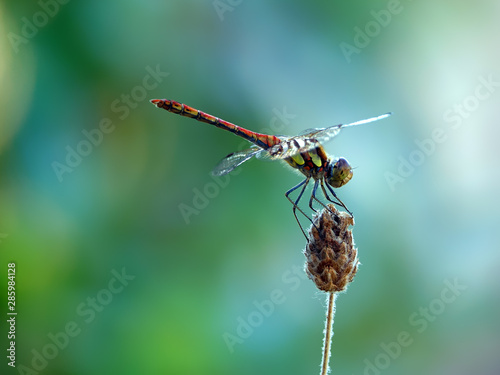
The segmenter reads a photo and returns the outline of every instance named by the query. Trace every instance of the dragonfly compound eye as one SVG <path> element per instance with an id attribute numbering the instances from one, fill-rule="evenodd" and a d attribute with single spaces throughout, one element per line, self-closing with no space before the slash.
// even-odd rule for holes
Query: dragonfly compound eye
<path id="1" fill-rule="evenodd" d="M 349 182 L 353 175 L 352 169 L 350 165 L 347 160 L 343 158 L 339 158 L 331 168 L 328 174 L 327 178 L 327 182 L 333 187 L 337 188 L 342 186 Z"/>

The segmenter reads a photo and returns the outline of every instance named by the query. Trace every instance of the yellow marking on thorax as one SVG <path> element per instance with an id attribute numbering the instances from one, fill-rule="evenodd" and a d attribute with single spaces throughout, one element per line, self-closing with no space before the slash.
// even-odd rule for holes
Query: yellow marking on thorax
<path id="1" fill-rule="evenodd" d="M 294 162 L 299 165 L 304 165 L 305 163 L 304 159 L 303 158 L 300 154 L 296 154 L 291 157 Z"/>
<path id="2" fill-rule="evenodd" d="M 311 151 L 310 150 L 309 154 L 313 163 L 318 167 L 321 167 L 322 165 L 322 161 L 320 157 L 318 155 L 315 150 Z"/>

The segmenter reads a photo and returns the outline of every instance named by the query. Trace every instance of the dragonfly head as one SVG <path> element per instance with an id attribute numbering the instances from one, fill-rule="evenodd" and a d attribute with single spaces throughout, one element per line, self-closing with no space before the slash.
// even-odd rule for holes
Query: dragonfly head
<path id="1" fill-rule="evenodd" d="M 339 158 L 335 163 L 331 163 L 326 175 L 327 183 L 333 187 L 338 188 L 344 185 L 350 181 L 353 175 L 352 169 L 350 165 L 347 160 L 343 158 Z"/>

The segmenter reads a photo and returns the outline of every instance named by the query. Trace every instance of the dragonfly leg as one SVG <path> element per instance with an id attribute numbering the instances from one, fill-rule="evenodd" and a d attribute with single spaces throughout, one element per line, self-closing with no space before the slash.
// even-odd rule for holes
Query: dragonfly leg
<path id="1" fill-rule="evenodd" d="M 309 206 L 313 212 L 317 213 L 317 210 L 313 208 L 313 200 L 315 200 L 317 201 L 324 206 L 324 204 L 318 200 L 316 196 L 316 192 L 318 187 L 319 181 L 317 180 L 315 180 L 314 187 L 313 187 L 311 196 L 309 202 Z"/>
<path id="2" fill-rule="evenodd" d="M 336 201 L 330 198 L 326 191 L 324 187 L 323 181 L 321 181 L 321 186 L 324 194 L 327 200 L 342 207 L 348 212 L 351 217 L 353 217 L 352 213 L 346 206 L 338 197 L 331 186 L 326 182 L 326 186 L 330 192 L 336 200 Z"/>
<path id="3" fill-rule="evenodd" d="M 317 212 L 316 211 L 312 206 L 312 201 L 314 200 L 320 204 L 323 208 L 329 211 L 333 214 L 332 210 L 316 197 L 316 193 L 319 182 L 320 181 L 316 180 L 315 183 L 310 200 L 310 208 L 314 210 L 313 211 Z M 336 202 L 332 201 L 326 192 L 323 185 L 323 180 L 321 180 L 321 186 L 324 194 L 327 200 L 334 203 L 338 204 L 340 203 Z"/>
<path id="4" fill-rule="evenodd" d="M 325 197 L 328 201 L 337 205 L 342 206 L 342 204 L 338 199 L 338 198 L 332 190 L 332 192 L 335 198 L 337 198 L 337 200 L 333 200 L 328 194 L 324 186 L 324 183 L 322 179 L 321 184 L 321 186 L 323 193 Z M 329 188 L 331 190 L 329 186 L 327 185 Z"/>
<path id="5" fill-rule="evenodd" d="M 293 213 L 296 220 L 300 228 L 306 239 L 308 238 L 297 216 L 296 212 L 297 208 L 301 214 L 302 213 L 314 226 L 314 224 L 312 220 L 308 215 L 304 213 L 302 209 L 298 207 L 298 203 L 300 200 L 307 186 L 310 179 L 310 177 L 308 177 L 300 183 L 289 190 L 285 193 L 286 198 L 292 203 L 293 207 Z M 302 186 L 303 184 L 303 186 L 295 202 L 289 197 L 290 193 L 291 193 L 301 187 Z"/>

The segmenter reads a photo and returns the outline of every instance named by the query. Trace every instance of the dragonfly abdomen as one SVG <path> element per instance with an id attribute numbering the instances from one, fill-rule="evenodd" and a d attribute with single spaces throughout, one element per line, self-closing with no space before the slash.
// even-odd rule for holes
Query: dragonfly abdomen
<path id="1" fill-rule="evenodd" d="M 207 123 L 231 132 L 245 139 L 262 148 L 267 149 L 281 142 L 281 140 L 275 136 L 258 133 L 251 131 L 219 118 L 206 113 L 184 104 L 175 101 L 163 99 L 154 99 L 150 101 L 158 107 L 179 115 L 195 119 L 201 122 Z"/>

